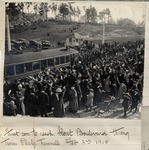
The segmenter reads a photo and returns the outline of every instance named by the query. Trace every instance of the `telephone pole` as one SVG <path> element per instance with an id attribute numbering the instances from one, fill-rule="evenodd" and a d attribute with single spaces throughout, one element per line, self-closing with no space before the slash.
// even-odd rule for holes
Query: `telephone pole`
<path id="1" fill-rule="evenodd" d="M 6 15 L 6 19 L 7 31 L 7 38 L 8 52 L 12 51 L 11 50 L 11 43 L 10 32 L 9 21 L 9 17 L 10 16 Z"/>
<path id="2" fill-rule="evenodd" d="M 103 16 L 103 35 L 102 40 L 102 44 L 104 44 L 105 40 L 105 18 Z"/>

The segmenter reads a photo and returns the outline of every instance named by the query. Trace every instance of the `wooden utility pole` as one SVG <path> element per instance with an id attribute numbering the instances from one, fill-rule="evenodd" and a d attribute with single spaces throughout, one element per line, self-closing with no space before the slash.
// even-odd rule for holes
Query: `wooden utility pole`
<path id="1" fill-rule="evenodd" d="M 11 50 L 11 43 L 10 32 L 9 21 L 9 17 L 10 16 L 6 15 L 6 19 L 7 31 L 7 40 L 8 48 L 8 52 L 12 51 Z"/>
<path id="2" fill-rule="evenodd" d="M 103 16 L 103 35 L 102 40 L 102 44 L 104 44 L 105 40 L 105 18 Z"/>

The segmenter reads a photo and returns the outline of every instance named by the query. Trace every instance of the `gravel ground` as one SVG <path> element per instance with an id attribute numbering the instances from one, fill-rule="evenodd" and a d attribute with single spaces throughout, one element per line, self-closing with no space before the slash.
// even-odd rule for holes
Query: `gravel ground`
<path id="1" fill-rule="evenodd" d="M 65 116 L 63 117 L 68 118 L 108 118 L 121 119 L 125 118 L 123 116 L 124 114 L 122 105 L 122 101 L 118 101 L 117 100 L 113 101 L 106 101 L 99 104 L 101 105 L 97 106 L 93 106 L 92 110 L 90 111 L 86 111 L 85 107 L 81 107 L 81 109 L 76 113 L 71 113 L 68 111 L 69 103 L 65 103 L 65 111 L 66 109 Z M 132 110 L 132 112 L 128 112 L 130 111 L 130 107 L 127 113 L 127 118 L 124 119 L 140 119 L 141 117 L 141 105 L 138 106 L 138 110 L 135 114 Z M 50 112 L 49 117 L 53 117 L 53 114 L 51 113 Z"/>

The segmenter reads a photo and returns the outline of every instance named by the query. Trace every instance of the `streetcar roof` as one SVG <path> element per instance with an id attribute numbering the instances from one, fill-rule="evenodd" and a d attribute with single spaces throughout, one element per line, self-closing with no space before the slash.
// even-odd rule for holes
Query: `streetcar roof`
<path id="1" fill-rule="evenodd" d="M 68 51 L 62 50 L 59 48 L 55 49 L 43 50 L 42 51 L 34 52 L 25 52 L 22 54 L 18 54 L 14 55 L 14 54 L 5 55 L 5 65 L 15 64 L 29 62 L 40 60 L 51 58 L 55 57 L 68 55 L 71 54 L 77 53 L 79 52 L 74 49 L 69 49 Z"/>

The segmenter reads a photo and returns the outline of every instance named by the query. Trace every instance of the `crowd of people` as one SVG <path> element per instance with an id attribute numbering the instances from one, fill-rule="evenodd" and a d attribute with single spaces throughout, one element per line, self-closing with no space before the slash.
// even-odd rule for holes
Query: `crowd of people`
<path id="1" fill-rule="evenodd" d="M 140 41 L 130 41 L 126 43 L 122 43 L 116 42 L 112 44 L 104 43 L 106 44 L 99 44 L 98 48 L 89 49 L 81 48 L 79 50 L 80 57 L 72 62 L 70 66 L 66 66 L 59 68 L 52 68 L 50 69 L 43 67 L 43 69 L 36 75 L 18 79 L 12 82 L 9 81 L 6 76 L 4 83 L 4 96 L 3 111 L 4 115 L 12 116 L 21 115 L 38 116 L 47 117 L 49 113 L 53 112 L 53 117 L 64 117 L 67 111 L 73 113 L 77 113 L 79 109 L 84 109 L 86 111 L 91 111 L 94 106 L 100 106 L 104 101 L 103 94 L 108 95 L 111 99 L 111 101 L 115 100 L 122 103 L 125 118 L 129 112 L 137 113 L 138 109 L 138 104 L 142 102 L 143 81 L 144 63 L 144 40 Z M 69 104 L 66 109 L 66 103 Z"/>

